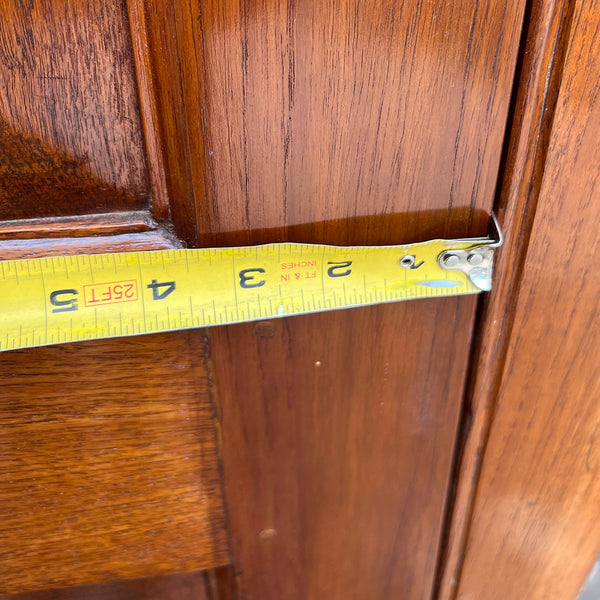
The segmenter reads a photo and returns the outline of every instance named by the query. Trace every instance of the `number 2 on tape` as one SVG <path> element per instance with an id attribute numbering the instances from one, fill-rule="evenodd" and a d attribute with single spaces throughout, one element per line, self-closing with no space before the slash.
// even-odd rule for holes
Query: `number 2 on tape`
<path id="1" fill-rule="evenodd" d="M 252 247 L 155 251 L 0 261 L 0 351 L 51 344 L 226 324 L 403 300 L 477 293 L 490 287 L 494 241 L 486 237 L 462 240 L 434 240 L 412 245 L 368 247 L 343 247 L 287 243 Z"/>

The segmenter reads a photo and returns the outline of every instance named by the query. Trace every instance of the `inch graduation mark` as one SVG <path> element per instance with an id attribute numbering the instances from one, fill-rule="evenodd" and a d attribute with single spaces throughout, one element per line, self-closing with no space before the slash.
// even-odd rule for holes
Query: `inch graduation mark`
<path id="1" fill-rule="evenodd" d="M 422 245 L 350 248 L 293 244 L 276 244 L 249 248 L 135 252 L 92 257 L 84 255 L 25 261 L 1 261 L 0 281 L 8 293 L 0 297 L 0 327 L 7 328 L 5 348 L 44 344 L 54 340 L 65 341 L 117 335 L 123 309 L 123 319 L 139 319 L 136 325 L 122 322 L 120 334 L 142 333 L 183 327 L 220 324 L 399 299 L 477 292 L 463 274 L 440 269 L 439 258 L 450 246 L 448 241 L 433 240 Z M 421 289 L 425 281 L 442 279 L 456 282 L 451 289 Z M 100 308 L 95 328 L 86 324 L 90 309 Z M 473 240 L 456 240 L 457 250 L 472 249 Z M 47 340 L 35 335 L 46 319 Z M 189 320 L 176 313 L 189 302 Z M 146 310 L 154 305 L 151 322 L 146 324 Z M 40 270 L 45 270 L 46 281 L 39 282 Z M 119 307 L 103 306 L 119 303 Z M 482 240 L 482 247 L 490 241 Z"/>

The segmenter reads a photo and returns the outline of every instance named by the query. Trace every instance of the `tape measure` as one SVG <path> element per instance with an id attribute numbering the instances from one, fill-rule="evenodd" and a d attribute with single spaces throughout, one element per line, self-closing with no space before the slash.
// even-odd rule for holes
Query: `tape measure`
<path id="1" fill-rule="evenodd" d="M 501 243 L 501 239 L 434 240 L 410 245 L 367 247 L 346 247 L 293 243 L 272 244 L 250 247 L 171 250 L 55 257 L 0 261 L 0 351 L 78 341 L 228 324 L 396 301 L 477 293 L 491 289 L 493 248 Z"/>

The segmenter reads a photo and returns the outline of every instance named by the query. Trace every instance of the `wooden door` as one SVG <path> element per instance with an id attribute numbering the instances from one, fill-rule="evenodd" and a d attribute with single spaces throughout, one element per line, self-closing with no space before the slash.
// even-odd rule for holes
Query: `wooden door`
<path id="1" fill-rule="evenodd" d="M 2 175 L 0 242 L 2 258 L 189 246 L 238 245 L 287 240 L 339 244 L 385 244 L 486 234 L 498 177 L 525 2 L 350 0 L 344 2 L 207 0 L 202 2 L 34 0 L 30 4 L 3 0 L 0 27 L 0 99 Z M 189 592 L 224 599 L 237 586 L 240 597 L 252 599 L 429 598 L 433 589 L 468 367 L 477 300 L 471 297 L 387 305 L 226 328 L 89 342 L 7 353 L 0 356 L 3 389 L 0 473 L 0 509 L 5 527 L 0 564 L 1 592 L 12 593 L 204 570 L 198 577 L 63 594 L 151 595 Z"/>

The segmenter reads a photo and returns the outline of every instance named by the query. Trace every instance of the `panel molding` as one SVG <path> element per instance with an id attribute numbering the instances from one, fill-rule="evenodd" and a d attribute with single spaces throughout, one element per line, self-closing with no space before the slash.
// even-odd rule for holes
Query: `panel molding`
<path id="1" fill-rule="evenodd" d="M 0 258 L 5 259 L 28 258 L 62 254 L 90 254 L 108 252 L 169 249 L 182 247 L 180 241 L 167 223 L 157 223 L 147 211 L 132 211 L 78 216 L 8 221 L 0 222 Z"/>
<path id="2" fill-rule="evenodd" d="M 441 600 L 453 600 L 457 593 L 481 470 L 493 420 L 515 316 L 515 310 L 544 171 L 572 21 L 574 4 L 568 0 L 535 0 L 528 6 L 515 85 L 511 122 L 508 130 L 495 209 L 505 236 L 505 241 L 496 261 L 493 292 L 484 298 L 476 327 L 476 343 L 472 360 L 470 377 L 455 458 L 455 485 L 449 502 L 447 527 L 441 553 L 435 597 Z"/>
<path id="3" fill-rule="evenodd" d="M 466 549 L 466 556 L 459 582 L 458 598 L 561 600 L 576 598 L 596 559 L 600 545 L 600 523 L 597 516 L 600 503 L 600 363 L 597 344 L 600 337 L 600 272 L 598 268 L 600 222 L 598 140 L 600 133 L 600 17 L 599 1 L 578 0 L 570 3 L 574 11 L 539 197 L 516 307 L 515 319 L 489 440 L 484 457 Z"/>
<path id="4" fill-rule="evenodd" d="M 141 117 L 146 149 L 146 158 L 149 170 L 153 213 L 156 218 L 162 221 L 168 220 L 171 216 L 170 200 L 165 169 L 164 142 L 164 132 L 160 116 L 161 112 L 158 105 L 159 98 L 156 88 L 157 83 L 153 67 L 148 35 L 146 11 L 146 0 L 126 0 L 131 36 L 132 41 Z"/>

